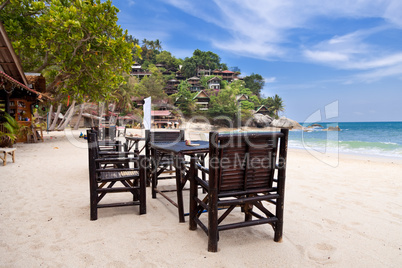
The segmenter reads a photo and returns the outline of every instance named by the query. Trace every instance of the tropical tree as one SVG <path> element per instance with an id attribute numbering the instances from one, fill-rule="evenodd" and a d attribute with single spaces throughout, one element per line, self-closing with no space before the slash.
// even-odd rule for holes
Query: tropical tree
<path id="1" fill-rule="evenodd" d="M 178 59 L 177 59 L 169 52 L 164 50 L 159 54 L 156 57 L 156 63 L 161 63 L 165 65 L 167 67 L 173 67 L 178 68 L 179 66 L 182 62 L 182 60 Z"/>
<path id="2" fill-rule="evenodd" d="M 218 91 L 220 92 L 216 95 L 211 95 L 210 100 L 208 114 L 211 118 L 214 118 L 224 116 L 231 120 L 234 122 L 237 117 L 238 111 L 238 105 L 236 100 L 236 96 L 238 92 L 237 90 L 229 87 L 226 89 Z M 220 122 L 230 123 L 224 120 Z"/>
<path id="3" fill-rule="evenodd" d="M 284 103 L 283 105 L 283 100 L 276 94 L 273 98 L 271 97 L 266 98 L 269 99 L 268 102 L 269 107 L 267 108 L 276 116 L 274 117 L 279 118 L 279 112 L 283 112 L 285 107 Z"/>
<path id="4" fill-rule="evenodd" d="M 97 0 L 48 0 L 44 1 L 34 0 L 11 0 L 0 12 L 0 16 L 16 51 L 21 59 L 25 71 L 43 72 L 48 82 L 47 91 L 53 93 L 58 100 L 69 95 L 74 99 L 78 100 L 89 99 L 93 101 L 108 100 L 112 95 L 112 91 L 124 82 L 123 73 L 129 73 L 132 62 L 131 52 L 134 45 L 126 41 L 126 34 L 117 23 L 117 16 L 118 10 L 110 0 L 105 1 Z"/>
<path id="5" fill-rule="evenodd" d="M 264 87 L 265 83 L 263 77 L 259 74 L 255 74 L 253 73 L 249 76 L 244 77 L 245 87 L 249 88 L 257 97 L 260 97 L 261 89 Z"/>
<path id="6" fill-rule="evenodd" d="M 228 69 L 226 64 L 220 62 L 221 58 L 216 54 L 210 51 L 205 52 L 200 50 L 201 49 L 197 49 L 193 52 L 193 56 L 189 58 L 185 58 L 184 63 L 183 61 L 182 71 L 185 77 L 189 78 L 195 75 L 196 75 L 197 67 L 198 67 L 202 66 L 203 68 L 210 69 L 221 69 L 226 70 Z"/>
<path id="7" fill-rule="evenodd" d="M 142 43 L 141 47 L 141 51 L 139 55 L 134 56 L 134 61 L 135 61 L 140 64 L 145 68 L 149 66 L 148 65 L 152 64 L 156 64 L 156 56 L 161 52 L 162 48 L 161 42 L 158 39 L 154 41 L 152 40 L 148 40 L 144 38 L 141 42 Z"/>
<path id="8" fill-rule="evenodd" d="M 165 82 L 162 74 L 155 65 L 151 64 L 149 68 L 152 73 L 152 75 L 148 77 L 145 77 L 141 79 L 140 83 L 136 84 L 135 86 L 135 90 L 134 95 L 137 96 L 152 96 L 153 101 L 154 100 L 160 100 L 165 99 L 167 98 L 167 94 L 165 93 L 163 89 L 165 86 Z"/>
<path id="9" fill-rule="evenodd" d="M 121 86 L 114 90 L 112 94 L 114 103 L 116 103 L 116 110 L 128 113 L 126 112 L 131 112 L 134 107 L 133 108 L 131 97 L 135 95 L 136 91 L 135 92 L 135 87 L 139 82 L 137 77 L 126 74 L 125 76 L 124 74 L 125 83 L 122 83 Z"/>
<path id="10" fill-rule="evenodd" d="M 186 81 L 182 81 L 178 86 L 178 93 L 174 94 L 171 95 L 172 102 L 176 105 L 183 114 L 183 115 L 188 116 L 192 115 L 196 109 L 195 99 L 194 98 L 196 94 L 197 93 L 192 93 L 189 89 L 191 85 Z"/>

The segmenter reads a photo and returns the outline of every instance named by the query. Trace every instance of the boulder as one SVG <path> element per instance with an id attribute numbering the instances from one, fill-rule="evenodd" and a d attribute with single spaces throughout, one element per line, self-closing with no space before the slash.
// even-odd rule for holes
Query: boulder
<path id="1" fill-rule="evenodd" d="M 281 118 L 273 120 L 270 125 L 272 127 L 281 128 L 298 129 L 303 129 L 303 127 L 297 122 L 291 119 L 289 119 L 285 117 L 281 117 Z"/>
<path id="2" fill-rule="evenodd" d="M 329 128 L 323 130 L 327 131 L 340 131 L 342 130 L 338 127 L 340 126 L 330 127 L 332 126 L 328 127 Z"/>
<path id="3" fill-rule="evenodd" d="M 323 128 L 323 126 L 319 124 L 313 124 L 307 127 L 308 128 Z"/>
<path id="4" fill-rule="evenodd" d="M 261 114 L 259 113 L 255 113 L 253 116 L 253 121 L 256 127 L 263 128 L 269 126 L 273 119 L 270 116 Z"/>

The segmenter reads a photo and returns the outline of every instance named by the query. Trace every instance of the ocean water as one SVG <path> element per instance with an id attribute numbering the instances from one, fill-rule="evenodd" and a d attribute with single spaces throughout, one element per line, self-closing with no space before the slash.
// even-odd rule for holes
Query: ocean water
<path id="1" fill-rule="evenodd" d="M 322 153 L 329 152 L 335 152 L 388 157 L 398 158 L 402 158 L 402 122 L 341 122 L 337 123 L 319 123 L 322 127 L 318 127 L 310 128 L 308 132 L 301 130 L 289 131 L 289 148 L 302 148 L 317 151 Z M 338 126 L 342 131 L 323 131 L 330 126 Z M 312 124 L 307 123 L 303 123 L 304 128 Z"/>

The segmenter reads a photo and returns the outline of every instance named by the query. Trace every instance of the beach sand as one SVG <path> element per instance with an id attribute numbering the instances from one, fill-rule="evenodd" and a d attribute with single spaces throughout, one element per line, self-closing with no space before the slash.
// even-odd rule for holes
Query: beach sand
<path id="1" fill-rule="evenodd" d="M 106 208 L 98 210 L 98 221 L 89 221 L 89 196 L 88 165 L 86 140 L 76 138 L 82 130 L 75 131 L 45 133 L 45 142 L 33 144 L 16 144 L 16 164 L 9 160 L 6 166 L 0 166 L 0 267 L 225 267 L 318 267 L 324 265 L 330 267 L 402 267 L 402 164 L 400 160 L 347 155 L 323 155 L 317 158 L 304 150 L 289 149 L 285 201 L 284 237 L 281 243 L 274 242 L 272 226 L 262 225 L 221 232 L 218 253 L 208 253 L 207 248 L 207 237 L 199 227 L 196 231 L 189 231 L 188 223 L 179 223 L 176 209 L 164 198 L 152 199 L 149 187 L 147 191 L 147 214 L 139 216 L 138 207 Z M 188 195 L 185 191 L 186 202 L 186 211 L 188 206 Z M 139 129 L 127 132 L 138 133 Z"/>

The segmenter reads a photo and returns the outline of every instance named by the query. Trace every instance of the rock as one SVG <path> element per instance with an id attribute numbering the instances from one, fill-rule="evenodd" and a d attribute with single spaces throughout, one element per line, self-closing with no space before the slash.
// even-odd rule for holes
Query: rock
<path id="1" fill-rule="evenodd" d="M 297 129 L 303 129 L 303 127 L 297 122 L 291 119 L 289 119 L 285 117 L 281 117 L 280 119 L 276 119 L 271 122 L 270 126 L 278 128 L 282 128 Z"/>
<path id="2" fill-rule="evenodd" d="M 322 125 L 318 124 L 313 124 L 307 127 L 308 128 L 315 128 L 319 127 L 320 128 L 324 128 Z"/>
<path id="3" fill-rule="evenodd" d="M 255 113 L 252 118 L 253 118 L 253 123 L 254 121 L 255 126 L 261 128 L 269 126 L 273 119 L 270 116 L 261 114 L 259 113 Z"/>
<path id="4" fill-rule="evenodd" d="M 325 131 L 340 131 L 342 130 L 338 127 L 340 126 L 332 127 L 331 126 L 326 129 L 323 130 Z"/>

